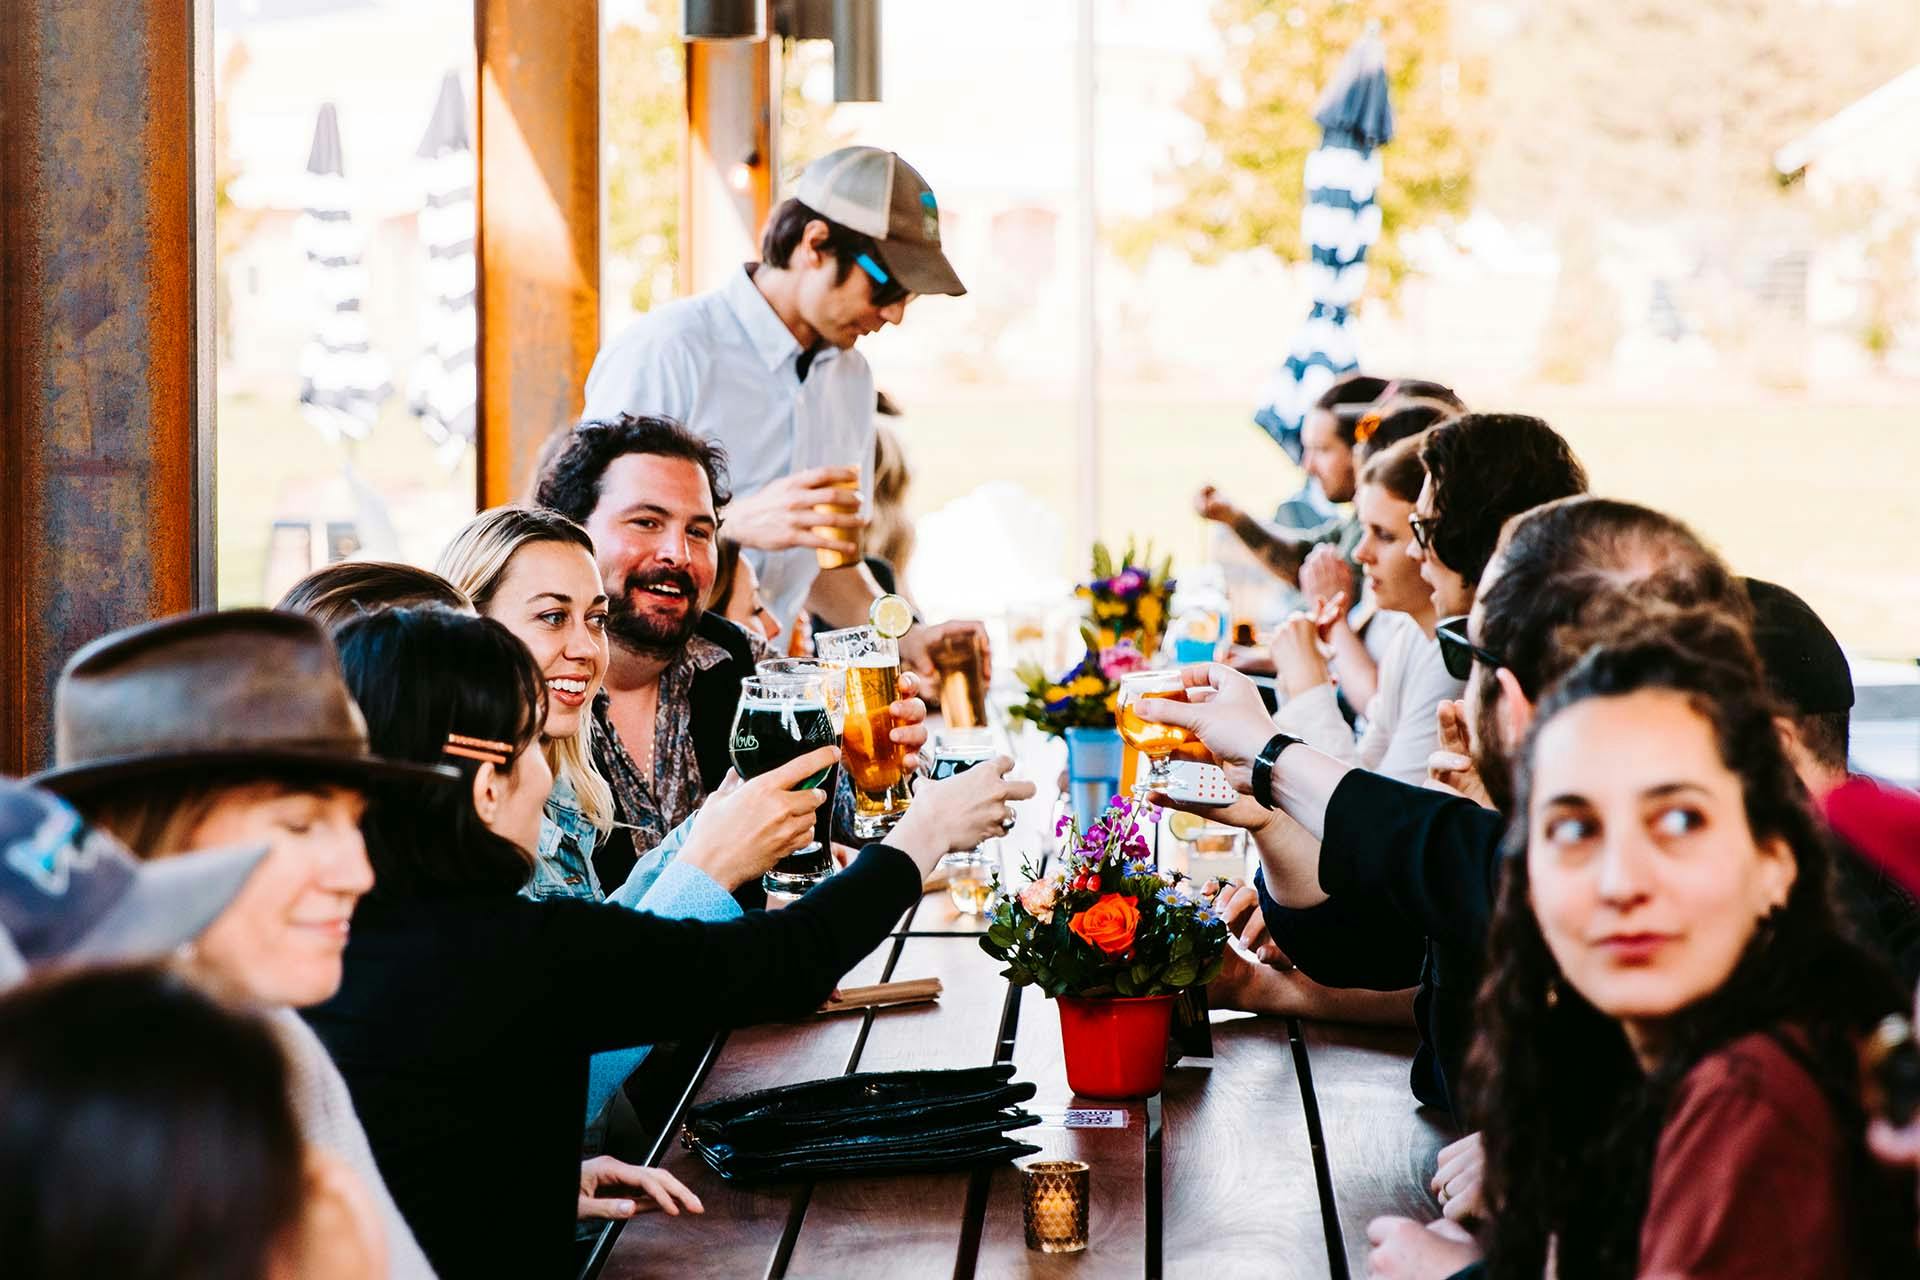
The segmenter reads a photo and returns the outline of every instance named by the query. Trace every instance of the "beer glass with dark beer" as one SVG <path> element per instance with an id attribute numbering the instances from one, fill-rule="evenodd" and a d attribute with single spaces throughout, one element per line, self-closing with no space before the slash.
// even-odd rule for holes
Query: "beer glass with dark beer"
<path id="1" fill-rule="evenodd" d="M 744 679 L 730 743 L 731 761 L 743 779 L 750 779 L 780 767 L 820 747 L 833 744 L 836 734 L 827 699 L 817 676 L 758 676 Z M 800 895 L 832 873 L 832 855 L 822 843 L 814 840 L 781 860 L 763 876 L 763 887 L 770 893 Z M 833 772 L 828 767 L 802 781 L 801 789 L 818 788 Z"/>

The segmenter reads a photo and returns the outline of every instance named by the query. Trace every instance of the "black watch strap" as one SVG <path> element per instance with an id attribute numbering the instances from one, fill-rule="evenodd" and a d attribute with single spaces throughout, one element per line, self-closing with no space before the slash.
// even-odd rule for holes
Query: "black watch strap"
<path id="1" fill-rule="evenodd" d="M 1281 753 L 1289 746 L 1303 742 L 1301 738 L 1285 733 L 1276 733 L 1264 746 L 1252 764 L 1251 781 L 1253 796 L 1264 808 L 1273 809 L 1278 807 L 1273 795 L 1273 769 Z"/>

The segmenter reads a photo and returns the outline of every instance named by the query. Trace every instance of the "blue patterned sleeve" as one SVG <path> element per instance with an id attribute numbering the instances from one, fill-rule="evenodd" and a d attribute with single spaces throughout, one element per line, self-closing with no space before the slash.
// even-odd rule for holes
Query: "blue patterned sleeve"
<path id="1" fill-rule="evenodd" d="M 655 884 L 676 861 L 690 834 L 696 815 L 690 815 L 671 831 L 655 846 L 640 856 L 625 882 L 608 896 L 606 901 L 632 909 L 639 909 L 638 904 L 649 895 Z M 647 906 L 654 914 L 670 915 L 674 913 Z"/>

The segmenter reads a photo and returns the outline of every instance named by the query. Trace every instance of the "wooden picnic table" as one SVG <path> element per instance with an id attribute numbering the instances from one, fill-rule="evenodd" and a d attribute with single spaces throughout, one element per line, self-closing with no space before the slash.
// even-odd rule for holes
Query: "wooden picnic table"
<path id="1" fill-rule="evenodd" d="M 957 912 L 944 890 L 925 894 L 884 943 L 843 978 L 842 987 L 937 976 L 945 989 L 937 1003 L 816 1016 L 804 1022 L 748 1028 L 717 1037 L 649 1155 L 699 1194 L 707 1212 L 699 1216 L 644 1215 L 608 1230 L 586 1271 L 609 1280 L 655 1277 L 981 1277 L 1358 1277 L 1365 1274 L 1366 1223 L 1377 1214 L 1438 1215 L 1427 1185 L 1436 1151 L 1454 1136 L 1442 1118 L 1421 1110 L 1407 1087 L 1414 1033 L 1214 1012 L 1211 1060 L 1186 1059 L 1169 1070 L 1162 1095 L 1132 1104 L 1076 1098 L 1066 1084 L 1057 1011 L 1037 990 L 1011 988 L 979 943 L 985 921 Z M 841 1179 L 748 1187 L 726 1184 L 678 1141 L 678 1118 L 690 1104 L 766 1087 L 849 1072 L 981 1065 L 1008 1060 L 1039 1092 L 1027 1105 L 1043 1122 L 1013 1135 L 1043 1148 L 1033 1159 L 1075 1158 L 1091 1165 L 1090 1246 L 1081 1254 L 1045 1255 L 1025 1248 L 1018 1169 Z M 1030 741 L 1020 760 L 1022 775 L 1041 782 L 1041 798 L 1018 806 L 1019 826 L 1002 845 L 1003 868 L 1013 877 L 1025 854 L 1049 847 L 1059 744 Z M 1121 1128 L 1066 1127 L 1070 1107 L 1121 1112 Z"/>
<path id="2" fill-rule="evenodd" d="M 945 992 L 935 1004 L 846 1013 L 737 1031 L 720 1039 L 687 1102 L 841 1072 L 968 1066 L 1010 1060 L 1039 1093 L 1028 1105 L 1044 1122 L 1016 1135 L 1044 1148 L 1039 1158 L 1077 1157 L 1093 1166 L 1090 1246 L 1082 1255 L 1047 1256 L 1025 1248 L 1017 1169 L 802 1182 L 750 1188 L 726 1184 L 668 1133 L 657 1161 L 688 1184 L 706 1204 L 703 1216 L 645 1215 L 624 1225 L 603 1255 L 605 1280 L 697 1275 L 790 1277 L 1237 1276 L 1343 1277 L 1364 1275 L 1365 1222 L 1379 1213 L 1436 1214 L 1425 1183 L 1448 1130 L 1420 1109 L 1406 1086 L 1412 1034 L 1214 1013 L 1214 1057 L 1170 1068 L 1163 1095 L 1132 1105 L 1075 1098 L 1066 1085 L 1056 1011 L 1036 990 L 1010 988 L 978 943 L 979 925 L 938 892 L 929 894 L 845 984 L 938 976 Z M 1124 1128 L 1065 1128 L 1070 1106 L 1119 1110 Z"/>

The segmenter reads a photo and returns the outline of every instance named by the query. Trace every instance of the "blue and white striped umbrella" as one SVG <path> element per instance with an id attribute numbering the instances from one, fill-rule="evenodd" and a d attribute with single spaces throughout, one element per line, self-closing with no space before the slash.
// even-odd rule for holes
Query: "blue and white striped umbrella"
<path id="1" fill-rule="evenodd" d="M 303 417 L 331 440 L 364 438 L 392 390 L 385 358 L 372 347 L 362 306 L 369 282 L 363 263 L 364 242 L 352 221 L 336 108 L 330 101 L 320 107 L 306 171 L 306 195 L 296 234 L 307 260 L 307 279 L 316 310 L 315 326 L 300 358 L 301 387 L 299 400 Z"/>
<path id="2" fill-rule="evenodd" d="M 475 249 L 476 219 L 474 154 L 470 142 L 466 103 L 457 74 L 450 71 L 444 76 L 430 124 L 415 154 L 424 164 L 424 195 L 418 223 L 420 238 L 427 253 L 427 295 L 423 329 L 427 342 L 409 381 L 409 408 L 438 447 L 441 461 L 450 467 L 472 443 L 475 434 L 477 391 L 476 354 L 477 327 Z"/>
<path id="3" fill-rule="evenodd" d="M 1366 284 L 1366 253 L 1378 236 L 1382 219 L 1375 198 L 1382 171 L 1378 148 L 1392 140 L 1393 127 L 1383 43 L 1370 32 L 1349 51 L 1335 78 L 1318 103 L 1314 119 L 1323 128 L 1323 144 L 1309 155 L 1304 166 L 1305 205 L 1302 220 L 1303 241 L 1309 246 L 1313 304 L 1284 361 L 1265 387 L 1255 419 L 1297 463 L 1302 455 L 1300 436 L 1305 412 L 1336 378 L 1358 368 L 1357 353 L 1347 321 Z"/>

